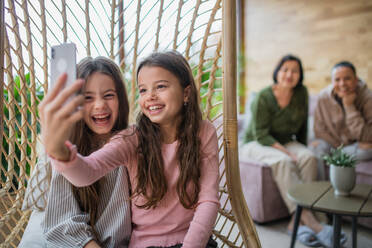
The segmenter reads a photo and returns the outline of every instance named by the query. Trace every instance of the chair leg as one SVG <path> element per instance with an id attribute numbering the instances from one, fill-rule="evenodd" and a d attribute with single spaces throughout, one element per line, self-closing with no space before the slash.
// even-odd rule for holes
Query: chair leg
<path id="1" fill-rule="evenodd" d="M 292 234 L 290 247 L 293 248 L 294 248 L 295 243 L 297 234 L 297 231 L 299 224 L 302 211 L 302 207 L 298 205 L 297 204 L 297 208 L 295 214 L 295 218 L 293 230 Z"/>

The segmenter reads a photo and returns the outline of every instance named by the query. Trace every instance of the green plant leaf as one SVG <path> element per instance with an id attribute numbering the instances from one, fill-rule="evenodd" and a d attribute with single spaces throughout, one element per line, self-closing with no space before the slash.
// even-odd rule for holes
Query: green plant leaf
<path id="1" fill-rule="evenodd" d="M 331 150 L 330 154 L 323 156 L 323 160 L 329 165 L 334 164 L 332 165 L 343 167 L 355 167 L 356 161 L 356 160 L 355 156 L 350 155 L 346 153 L 343 149 L 343 145 L 342 145 L 335 149 L 331 149 Z"/>

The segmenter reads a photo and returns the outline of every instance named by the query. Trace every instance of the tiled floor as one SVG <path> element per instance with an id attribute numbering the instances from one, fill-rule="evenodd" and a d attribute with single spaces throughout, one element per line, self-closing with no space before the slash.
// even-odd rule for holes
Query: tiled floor
<path id="1" fill-rule="evenodd" d="M 256 224 L 256 228 L 260 239 L 261 244 L 263 248 L 289 248 L 290 244 L 290 236 L 287 232 L 287 226 L 289 219 L 284 220 L 262 225 Z M 357 236 L 357 248 L 372 248 L 372 229 L 368 229 L 358 225 Z M 344 221 L 342 225 L 342 229 L 347 235 L 348 239 L 344 247 L 347 248 L 352 248 L 351 229 L 351 223 Z M 298 248 L 305 248 L 307 247 L 297 241 L 295 247 Z"/>

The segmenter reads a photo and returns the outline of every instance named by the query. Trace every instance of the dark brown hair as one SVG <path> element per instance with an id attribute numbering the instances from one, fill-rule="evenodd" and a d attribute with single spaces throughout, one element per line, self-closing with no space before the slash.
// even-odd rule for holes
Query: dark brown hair
<path id="1" fill-rule="evenodd" d="M 105 57 L 97 57 L 95 58 L 87 57 L 81 60 L 77 66 L 77 77 L 84 79 L 87 81 L 93 73 L 97 72 L 110 76 L 114 82 L 118 101 L 118 117 L 111 131 L 111 135 L 121 130 L 127 128 L 128 124 L 129 106 L 127 95 L 122 74 L 119 67 L 111 60 Z M 100 184 L 103 183 L 104 178 L 103 178 L 92 185 L 85 187 L 77 187 L 73 186 L 73 191 L 82 211 L 89 213 L 90 217 L 90 224 L 95 234 L 97 234 L 94 228 L 97 218 L 97 211 L 99 199 L 99 192 Z M 106 140 L 99 140 L 95 134 L 86 124 L 83 119 L 75 124 L 71 140 L 77 147 L 80 154 L 86 156 L 99 148 Z"/>
<path id="2" fill-rule="evenodd" d="M 299 71 L 300 75 L 299 80 L 295 88 L 300 88 L 303 84 L 304 75 L 303 70 L 302 64 L 300 59 L 294 55 L 288 54 L 281 58 L 281 59 L 277 65 L 273 73 L 273 78 L 274 84 L 277 84 L 277 75 L 283 64 L 288 61 L 295 61 L 298 63 L 299 67 Z"/>
<path id="3" fill-rule="evenodd" d="M 202 120 L 202 116 L 198 100 L 198 95 L 191 69 L 185 58 L 179 53 L 175 51 L 170 51 L 166 52 L 157 52 L 153 53 L 142 61 L 137 68 L 137 81 L 139 73 L 143 67 L 160 67 L 170 72 L 176 76 L 183 89 L 190 85 L 190 94 L 187 103 L 182 107 L 181 120 L 177 130 L 177 139 L 179 143 L 177 152 L 180 174 L 177 183 L 177 191 L 181 204 L 186 208 L 192 209 L 197 202 L 200 189 L 199 181 L 200 177 L 200 140 L 198 135 L 200 126 Z M 137 207 L 143 208 L 155 208 L 160 201 L 165 196 L 168 187 L 164 173 L 164 164 L 161 151 L 162 137 L 160 130 L 159 125 L 150 121 L 144 114 L 140 113 L 137 118 L 137 129 L 139 140 L 139 144 L 137 149 L 138 163 L 137 185 L 133 192 L 133 196 L 143 195 L 147 202 L 143 205 Z"/>
<path id="4" fill-rule="evenodd" d="M 355 67 L 351 62 L 347 61 L 342 61 L 338 63 L 333 66 L 332 71 L 337 68 L 342 67 L 346 67 L 350 68 L 353 72 L 356 77 L 356 69 Z"/>

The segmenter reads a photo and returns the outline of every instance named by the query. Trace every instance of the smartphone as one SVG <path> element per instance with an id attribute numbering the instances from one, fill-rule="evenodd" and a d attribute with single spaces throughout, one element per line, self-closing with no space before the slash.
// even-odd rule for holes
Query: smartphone
<path id="1" fill-rule="evenodd" d="M 59 76 L 63 73 L 67 73 L 67 81 L 65 87 L 72 84 L 76 79 L 76 45 L 73 43 L 62 43 L 64 44 L 53 46 L 51 48 L 50 73 L 50 88 L 53 88 L 55 83 L 57 82 Z"/>

